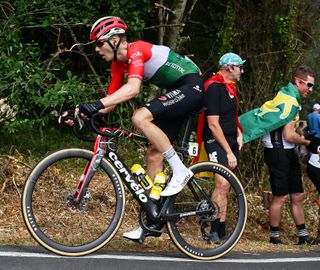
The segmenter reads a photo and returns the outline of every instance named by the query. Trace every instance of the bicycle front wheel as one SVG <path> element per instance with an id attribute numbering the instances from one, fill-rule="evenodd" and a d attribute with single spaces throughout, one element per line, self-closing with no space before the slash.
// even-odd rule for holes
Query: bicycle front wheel
<path id="1" fill-rule="evenodd" d="M 169 211 L 171 213 L 180 213 L 180 219 L 173 221 L 167 223 L 168 231 L 171 238 L 177 247 L 185 254 L 193 258 L 203 260 L 211 260 L 221 257 L 230 251 L 236 244 L 239 240 L 244 230 L 247 216 L 247 205 L 244 191 L 241 184 L 237 178 L 230 170 L 219 164 L 211 162 L 202 162 L 193 164 L 190 168 L 195 176 L 190 180 L 188 184 L 172 201 Z M 228 181 L 230 187 L 227 200 L 219 200 L 219 196 L 212 196 L 216 188 L 216 177 L 219 175 Z M 223 238 L 212 239 L 211 227 L 218 218 L 225 218 L 225 229 L 226 233 Z M 195 215 L 195 211 L 208 211 L 203 214 Z"/>
<path id="2" fill-rule="evenodd" d="M 53 153 L 45 158 L 36 165 L 27 178 L 24 188 L 22 198 L 22 209 L 23 217 L 29 231 L 34 239 L 41 245 L 47 249 L 58 254 L 68 256 L 79 256 L 88 254 L 93 252 L 104 246 L 113 237 L 120 226 L 124 213 L 125 196 L 123 185 L 117 172 L 114 168 L 106 159 L 102 159 L 92 178 L 85 194 L 79 204 L 73 204 L 71 198 L 76 191 L 77 184 L 83 173 L 84 169 L 93 156 L 93 152 L 82 149 L 65 149 Z"/>

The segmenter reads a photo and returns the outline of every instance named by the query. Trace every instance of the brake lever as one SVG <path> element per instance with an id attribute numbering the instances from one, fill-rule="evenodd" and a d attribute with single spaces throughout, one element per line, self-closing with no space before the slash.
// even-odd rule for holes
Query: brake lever
<path id="1" fill-rule="evenodd" d="M 81 119 L 78 115 L 74 118 L 77 120 L 79 126 L 79 130 L 80 130 L 84 127 L 84 123 L 83 119 Z"/>

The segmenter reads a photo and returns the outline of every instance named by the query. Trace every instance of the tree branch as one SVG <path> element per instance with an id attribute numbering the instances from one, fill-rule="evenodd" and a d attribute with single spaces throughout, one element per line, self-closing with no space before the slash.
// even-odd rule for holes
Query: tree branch
<path id="1" fill-rule="evenodd" d="M 185 24 L 186 22 L 191 16 L 193 10 L 198 0 L 193 0 L 192 4 L 183 21 Z"/>
<path id="2" fill-rule="evenodd" d="M 186 25 L 183 23 L 179 23 L 181 24 L 165 24 L 157 25 L 143 28 L 145 29 L 143 30 L 148 30 L 164 27 L 174 27 L 178 26 L 183 27 Z"/>
<path id="3" fill-rule="evenodd" d="M 175 11 L 172 10 L 165 6 L 161 3 L 155 3 L 155 7 L 158 8 L 164 9 L 163 10 L 168 12 L 172 14 L 175 14 Z"/>
<path id="4" fill-rule="evenodd" d="M 105 90 L 103 85 L 99 77 L 92 64 L 90 60 L 84 51 L 82 44 L 78 42 L 77 38 L 69 24 L 68 24 L 63 16 L 61 16 L 62 19 L 64 23 L 69 31 L 71 35 L 73 40 L 74 40 L 75 44 L 78 44 L 78 47 L 80 52 L 84 57 L 90 69 L 94 75 L 100 87 L 106 96 L 106 90 Z"/>
<path id="5" fill-rule="evenodd" d="M 5 9 L 7 9 L 11 12 L 14 12 L 14 9 L 10 3 L 5 1 L 0 1 L 0 6 L 3 13 L 8 20 L 9 16 L 7 14 Z"/>

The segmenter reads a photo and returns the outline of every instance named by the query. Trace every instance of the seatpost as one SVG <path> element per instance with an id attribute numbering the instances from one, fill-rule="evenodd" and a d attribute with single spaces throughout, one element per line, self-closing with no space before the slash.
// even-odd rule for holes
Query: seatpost
<path id="1" fill-rule="evenodd" d="M 192 112 L 189 116 L 187 122 L 185 131 L 183 137 L 181 145 L 181 149 L 184 150 L 188 150 L 188 144 L 189 140 L 194 124 L 195 118 L 197 114 L 197 112 Z"/>

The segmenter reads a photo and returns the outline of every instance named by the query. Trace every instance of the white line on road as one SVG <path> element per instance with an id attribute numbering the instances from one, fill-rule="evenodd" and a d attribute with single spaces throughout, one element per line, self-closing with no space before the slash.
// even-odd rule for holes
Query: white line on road
<path id="1" fill-rule="evenodd" d="M 185 258 L 163 257 L 153 256 L 143 256 L 121 255 L 109 254 L 111 255 L 104 254 L 90 255 L 83 257 L 66 257 L 55 255 L 39 253 L 17 252 L 4 251 L 0 251 L 0 257 L 21 257 L 44 258 L 55 258 L 78 259 L 106 259 L 129 260 L 154 261 L 166 261 L 179 262 L 183 261 L 188 262 L 192 261 L 193 262 L 209 262 L 205 261 L 196 260 Z M 268 259 L 264 258 L 258 259 L 218 259 L 211 262 L 224 263 L 277 263 L 300 262 L 315 262 L 320 261 L 320 257 L 301 257 L 297 258 L 276 258 Z"/>

